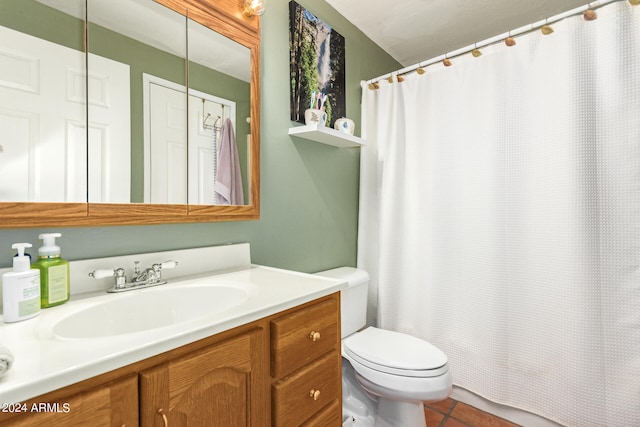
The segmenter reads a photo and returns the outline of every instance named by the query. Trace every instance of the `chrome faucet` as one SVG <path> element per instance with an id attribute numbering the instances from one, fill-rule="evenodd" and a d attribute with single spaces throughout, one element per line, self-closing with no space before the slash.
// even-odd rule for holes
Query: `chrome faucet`
<path id="1" fill-rule="evenodd" d="M 89 276 L 98 279 L 109 277 L 115 277 L 115 283 L 113 287 L 107 290 L 108 293 L 121 292 L 129 290 L 137 289 L 166 284 L 167 282 L 162 280 L 162 270 L 175 268 L 178 264 L 177 261 L 170 260 L 162 263 L 154 263 L 151 267 L 141 270 L 139 261 L 135 261 L 134 271 L 130 281 L 126 281 L 125 270 L 122 268 L 95 270 L 89 273 Z"/>
<path id="2" fill-rule="evenodd" d="M 141 272 L 139 261 L 135 261 L 134 273 L 131 279 L 131 283 L 141 283 L 139 284 L 148 283 L 154 283 L 159 281 L 161 265 L 159 264 L 153 264 L 152 267 L 148 268 Z"/>

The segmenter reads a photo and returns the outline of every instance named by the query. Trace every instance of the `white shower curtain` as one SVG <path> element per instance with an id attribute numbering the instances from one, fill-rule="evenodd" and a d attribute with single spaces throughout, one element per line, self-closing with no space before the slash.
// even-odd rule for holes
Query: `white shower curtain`
<path id="1" fill-rule="evenodd" d="M 363 89 L 363 135 L 368 142 L 361 152 L 361 176 L 358 265 L 371 273 L 370 323 L 425 338 L 448 354 L 454 383 L 493 401 L 530 411 L 569 426 L 640 426 L 640 8 L 623 1 L 598 9 L 598 20 L 587 22 L 576 16 L 553 25 L 555 32 L 547 37 L 537 32 L 518 37 L 514 48 L 500 44 L 484 48 L 480 58 L 469 55 L 453 59 L 452 67 L 431 66 L 424 75 L 411 74 L 401 83 L 381 82 L 378 90 Z"/>

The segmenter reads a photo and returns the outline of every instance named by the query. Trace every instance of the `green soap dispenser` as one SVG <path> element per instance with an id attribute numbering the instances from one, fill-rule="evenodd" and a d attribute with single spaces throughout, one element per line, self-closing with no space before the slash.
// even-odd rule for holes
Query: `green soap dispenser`
<path id="1" fill-rule="evenodd" d="M 38 260 L 31 267 L 40 270 L 41 298 L 41 307 L 46 308 L 60 305 L 68 301 L 70 296 L 70 274 L 68 261 L 61 258 L 61 251 L 59 246 L 55 245 L 55 238 L 61 237 L 61 233 L 45 233 L 39 235 L 39 239 L 43 240 L 43 245 L 38 250 Z"/>

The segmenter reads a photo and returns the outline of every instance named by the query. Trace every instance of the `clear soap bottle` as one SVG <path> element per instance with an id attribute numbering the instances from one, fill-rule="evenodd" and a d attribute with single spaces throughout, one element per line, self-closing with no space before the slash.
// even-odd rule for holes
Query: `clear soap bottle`
<path id="1" fill-rule="evenodd" d="M 61 237 L 61 233 L 45 233 L 39 235 L 39 239 L 43 240 L 43 244 L 38 251 L 38 260 L 31 267 L 40 271 L 40 279 L 41 307 L 46 308 L 60 305 L 68 301 L 70 296 L 70 274 L 68 261 L 61 258 L 61 252 L 60 247 L 55 244 L 55 238 Z"/>

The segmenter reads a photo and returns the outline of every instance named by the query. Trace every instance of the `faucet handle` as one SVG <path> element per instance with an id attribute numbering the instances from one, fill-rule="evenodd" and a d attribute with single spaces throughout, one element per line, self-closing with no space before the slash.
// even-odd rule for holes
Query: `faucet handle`
<path id="1" fill-rule="evenodd" d="M 155 263 L 151 266 L 151 270 L 158 274 L 158 279 L 160 276 L 161 269 L 162 270 L 175 268 L 178 264 L 178 262 L 173 260 L 169 260 L 161 263 Z"/>
<path id="2" fill-rule="evenodd" d="M 101 279 L 109 277 L 115 277 L 115 285 L 113 289 L 122 289 L 126 284 L 125 270 L 122 268 L 116 268 L 114 269 L 103 269 L 95 270 L 89 273 L 89 276 L 97 279 Z"/>
<path id="3" fill-rule="evenodd" d="M 170 260 L 163 262 L 160 264 L 160 268 L 163 269 L 171 269 L 177 267 L 178 263 L 178 262 L 173 260 Z"/>
<path id="4" fill-rule="evenodd" d="M 151 267 L 153 271 L 158 272 L 161 270 L 166 269 L 170 269 L 175 268 L 178 264 L 178 262 L 173 260 L 169 260 L 161 263 L 154 263 Z"/>
<path id="5" fill-rule="evenodd" d="M 100 270 L 95 270 L 89 273 L 88 275 L 93 278 L 97 279 L 101 279 L 114 276 L 117 272 L 113 269 L 98 269 Z"/>

